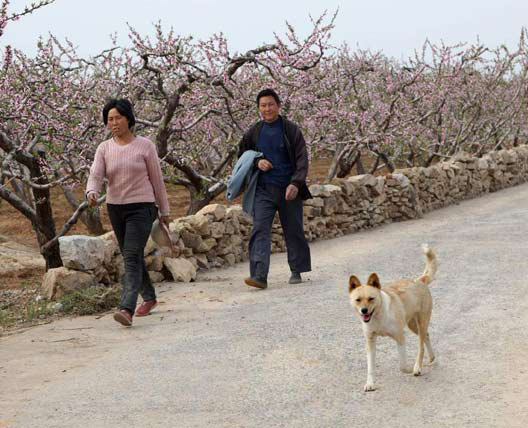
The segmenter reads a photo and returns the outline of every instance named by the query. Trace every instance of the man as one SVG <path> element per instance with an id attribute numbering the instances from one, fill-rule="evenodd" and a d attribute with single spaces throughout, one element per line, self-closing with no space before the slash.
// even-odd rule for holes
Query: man
<path id="1" fill-rule="evenodd" d="M 263 289 L 267 288 L 267 278 L 269 270 L 271 249 L 271 233 L 274 216 L 278 210 L 287 248 L 288 262 L 291 270 L 290 285 L 302 282 L 301 273 L 311 271 L 310 249 L 304 235 L 303 220 L 303 200 L 311 198 L 306 182 L 309 163 L 305 141 L 298 126 L 280 115 L 281 101 L 273 89 L 263 89 L 257 96 L 257 104 L 262 120 L 256 123 L 245 133 L 239 146 L 239 158 L 247 149 L 261 152 L 263 156 L 255 159 L 255 167 L 260 170 L 255 195 L 253 213 L 253 227 L 249 244 L 250 266 L 250 277 L 245 279 L 246 285 Z"/>

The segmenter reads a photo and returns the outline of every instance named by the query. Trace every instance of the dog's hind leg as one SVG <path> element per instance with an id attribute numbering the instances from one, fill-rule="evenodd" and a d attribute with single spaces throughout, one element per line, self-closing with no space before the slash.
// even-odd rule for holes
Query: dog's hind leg
<path id="1" fill-rule="evenodd" d="M 367 362 L 367 381 L 364 387 L 364 392 L 373 391 L 376 389 L 374 383 L 374 370 L 376 351 L 376 336 L 372 335 L 366 337 Z"/>
<path id="2" fill-rule="evenodd" d="M 425 343 L 427 350 L 427 351 L 429 358 L 429 362 L 432 364 L 435 360 L 435 355 L 432 348 L 430 341 L 430 337 L 428 331 L 425 336 Z"/>
<path id="3" fill-rule="evenodd" d="M 429 358 L 429 363 L 433 363 L 435 360 L 435 355 L 431 345 L 430 338 L 428 331 L 430 321 L 431 317 L 431 312 L 430 310 L 423 315 L 419 318 L 424 321 L 422 322 L 423 326 L 423 329 L 425 333 L 425 338 L 424 340 L 427 351 Z M 418 335 L 419 333 L 417 327 L 416 320 L 413 318 L 408 325 L 410 329 Z M 412 322 L 413 326 L 410 326 Z"/>
<path id="4" fill-rule="evenodd" d="M 419 343 L 419 347 L 417 356 L 413 371 L 413 375 L 417 376 L 421 375 L 422 365 L 423 365 L 424 349 L 424 345 L 428 340 L 428 335 L 427 331 L 428 325 L 428 321 L 419 315 L 416 323 L 418 328 Z M 429 341 L 428 352 L 429 352 L 430 343 Z"/>
<path id="5" fill-rule="evenodd" d="M 428 332 L 425 336 L 425 344 L 429 358 L 429 363 L 433 363 L 435 359 L 435 357 L 430 341 L 429 333 Z M 415 320 L 416 319 L 412 319 L 408 322 L 408 326 L 410 330 L 418 336 L 419 336 L 419 333 L 417 324 Z"/>
<path id="6" fill-rule="evenodd" d="M 408 325 L 407 323 L 409 329 L 414 333 L 417 335 L 419 335 L 418 327 L 414 318 L 413 317 L 410 321 L 409 319 Z"/>
<path id="7" fill-rule="evenodd" d="M 411 369 L 408 367 L 407 362 L 406 348 L 405 341 L 405 337 L 403 333 L 402 333 L 400 337 L 395 337 L 397 344 L 399 359 L 400 371 L 404 373 L 411 373 Z"/>

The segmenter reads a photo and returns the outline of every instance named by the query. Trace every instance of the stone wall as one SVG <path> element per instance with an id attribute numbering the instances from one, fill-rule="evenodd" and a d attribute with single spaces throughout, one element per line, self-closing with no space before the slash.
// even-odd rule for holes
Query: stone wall
<path id="1" fill-rule="evenodd" d="M 462 153 L 445 162 L 426 168 L 401 169 L 385 176 L 361 175 L 339 180 L 329 185 L 311 185 L 310 190 L 314 198 L 305 202 L 304 217 L 306 235 L 309 241 L 332 238 L 396 221 L 418 218 L 426 212 L 487 193 L 528 181 L 528 146 L 490 153 L 478 159 Z M 239 205 L 227 207 L 220 204 L 213 204 L 205 207 L 195 215 L 179 218 L 171 223 L 170 230 L 178 248 L 175 254 L 168 254 L 167 250 L 158 248 L 152 240 L 148 242 L 145 253 L 146 264 L 153 282 L 166 280 L 191 281 L 195 278 L 197 270 L 229 266 L 248 259 L 248 242 L 251 229 L 251 218 L 244 213 Z M 109 284 L 119 281 L 123 274 L 123 262 L 112 232 L 98 238 L 79 236 L 62 237 L 60 241 L 61 253 L 65 267 L 51 270 L 45 274 L 44 284 L 49 298 L 55 298 L 72 288 L 84 286 L 87 282 Z M 272 252 L 286 250 L 277 217 L 272 232 Z"/>

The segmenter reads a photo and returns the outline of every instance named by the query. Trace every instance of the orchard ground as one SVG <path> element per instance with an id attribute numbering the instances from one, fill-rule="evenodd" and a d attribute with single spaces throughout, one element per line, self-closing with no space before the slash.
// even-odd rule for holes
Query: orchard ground
<path id="1" fill-rule="evenodd" d="M 57 316 L 55 312 L 48 309 L 48 302 L 38 302 L 42 277 L 45 269 L 33 269 L 5 275 L 0 278 L 0 335 L 5 331 L 40 322 L 47 322 Z M 0 199 L 0 235 L 11 241 L 33 248 L 38 252 L 38 246 L 35 234 L 29 221 L 20 213 L 5 201 Z M 184 187 L 168 185 L 167 189 L 171 208 L 171 215 L 172 219 L 186 215 L 189 204 L 189 194 Z M 62 193 L 57 189 L 53 189 L 53 213 L 56 220 L 56 228 L 60 229 L 72 214 L 72 210 Z M 310 168 L 309 183 L 322 183 L 326 176 L 331 161 L 327 159 L 319 159 L 312 162 Z M 80 221 L 69 231 L 69 235 L 79 234 L 84 235 L 89 234 L 84 224 Z M 105 230 L 110 231 L 111 227 L 105 207 L 100 210 Z M 230 203 L 222 195 L 217 198 L 216 202 L 224 204 Z M 84 189 L 79 187 L 78 193 L 81 198 Z"/>

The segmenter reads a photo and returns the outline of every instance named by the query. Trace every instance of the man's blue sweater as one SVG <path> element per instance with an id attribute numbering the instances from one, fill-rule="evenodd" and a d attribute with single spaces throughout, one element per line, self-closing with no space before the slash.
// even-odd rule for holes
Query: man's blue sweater
<path id="1" fill-rule="evenodd" d="M 257 144 L 257 150 L 263 154 L 265 159 L 271 162 L 273 168 L 268 171 L 260 173 L 258 180 L 259 184 L 270 184 L 279 187 L 287 187 L 291 181 L 293 173 L 293 166 L 290 160 L 287 147 L 284 141 L 284 131 L 282 119 L 280 117 L 272 123 L 264 123 L 259 136 Z"/>

